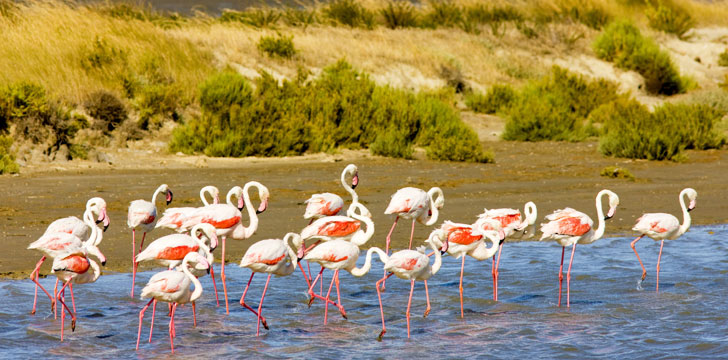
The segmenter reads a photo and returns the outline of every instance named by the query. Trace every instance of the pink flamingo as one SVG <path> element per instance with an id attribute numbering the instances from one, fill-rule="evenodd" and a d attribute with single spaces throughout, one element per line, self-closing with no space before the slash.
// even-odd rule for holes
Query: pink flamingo
<path id="1" fill-rule="evenodd" d="M 573 245 L 569 266 L 567 272 L 567 307 L 570 307 L 570 286 L 571 270 L 576 244 L 589 244 L 599 239 L 603 236 L 605 229 L 605 220 L 609 219 L 614 216 L 617 207 L 619 203 L 619 197 L 612 191 L 605 189 L 599 192 L 596 197 L 596 203 L 598 222 L 598 226 L 595 232 L 593 228 L 593 221 L 588 215 L 570 208 L 561 209 L 546 217 L 549 222 L 542 224 L 541 227 L 542 236 L 540 240 L 553 240 L 559 243 L 562 247 L 562 252 L 559 276 L 559 297 L 558 306 L 561 305 L 563 274 L 563 264 L 565 249 L 566 246 Z M 604 216 L 602 205 L 602 197 L 606 195 L 609 197 L 609 210 L 606 216 Z"/>
<path id="2" fill-rule="evenodd" d="M 173 199 L 173 195 L 167 184 L 162 184 L 154 192 L 151 202 L 143 200 L 135 200 L 131 202 L 128 211 L 127 225 L 132 231 L 132 240 L 133 244 L 132 255 L 132 276 L 131 297 L 134 298 L 134 287 L 137 268 L 138 264 L 135 260 L 137 252 L 135 244 L 135 233 L 137 228 L 143 231 L 143 237 L 140 244 L 139 251 L 142 249 L 146 234 L 150 232 L 154 229 L 157 221 L 156 197 L 161 193 L 166 193 L 166 204 L 169 205 Z"/>
<path id="3" fill-rule="evenodd" d="M 310 219 L 314 220 L 326 216 L 330 216 L 339 215 L 344 205 L 343 199 L 338 195 L 331 193 L 313 194 L 305 203 L 307 204 L 304 216 L 304 219 Z M 341 173 L 341 183 L 344 188 L 352 197 L 352 205 L 358 203 L 358 196 L 354 189 L 355 189 L 359 182 L 357 166 L 353 164 L 349 164 Z M 347 175 L 352 175 L 352 184 L 348 185 L 346 181 Z"/>
<path id="4" fill-rule="evenodd" d="M 246 267 L 252 270 L 250 278 L 246 286 L 240 301 L 241 306 L 251 311 L 257 318 L 256 336 L 258 336 L 261 322 L 267 331 L 269 329 L 265 319 L 262 315 L 262 307 L 265 295 L 270 281 L 271 275 L 284 276 L 292 274 L 298 262 L 299 255 L 303 255 L 302 241 L 300 235 L 295 233 L 287 233 L 283 240 L 277 239 L 270 239 L 262 240 L 251 245 L 246 252 L 241 261 L 240 267 Z M 268 273 L 268 277 L 258 307 L 257 312 L 245 302 L 246 295 L 253 278 L 256 272 L 264 273 Z M 293 247 L 288 243 L 292 241 Z M 299 254 L 294 248 L 300 250 Z"/>
<path id="5" fill-rule="evenodd" d="M 75 217 L 68 217 L 54 221 L 47 229 L 44 235 L 29 245 L 28 249 L 40 250 L 44 255 L 38 262 L 30 277 L 36 285 L 32 314 L 36 311 L 38 287 L 51 299 L 51 310 L 55 309 L 55 296 L 57 292 L 58 279 L 54 291 L 53 297 L 39 284 L 39 269 L 48 256 L 53 259 L 62 256 L 75 249 L 83 249 L 92 255 L 96 256 L 104 266 L 106 259 L 97 247 L 102 239 L 101 229 L 97 227 L 94 221 L 94 214 L 98 214 L 98 222 L 103 222 L 105 231 L 109 224 L 109 219 L 106 213 L 106 202 L 100 198 L 93 198 L 88 201 L 82 221 Z M 83 226 L 78 225 L 79 220 Z M 71 294 L 73 299 L 72 287 Z"/>
<path id="6" fill-rule="evenodd" d="M 355 268 L 360 252 L 359 247 L 352 242 L 340 239 L 336 239 L 319 244 L 304 256 L 305 260 L 319 263 L 323 268 L 332 269 L 334 272 L 326 297 L 315 294 L 312 289 L 321 277 L 321 272 L 309 287 L 308 291 L 311 298 L 309 307 L 315 298 L 319 298 L 325 302 L 325 310 L 324 325 L 327 324 L 328 307 L 329 303 L 337 307 L 344 318 L 347 318 L 345 310 L 341 303 L 339 283 L 339 271 L 344 270 L 348 271 L 354 276 L 360 277 L 368 273 L 371 267 L 371 257 L 373 252 L 380 249 L 375 248 L 371 248 L 367 251 L 365 264 L 360 268 Z M 336 284 L 337 302 L 330 301 L 330 294 L 334 283 Z"/>
<path id="7" fill-rule="evenodd" d="M 257 229 L 258 225 L 258 219 L 257 214 L 264 212 L 267 207 L 270 194 L 267 187 L 256 181 L 250 181 L 239 191 L 235 186 L 228 194 L 228 204 L 214 204 L 198 208 L 187 216 L 176 220 L 174 224 L 178 231 L 185 231 L 189 229 L 193 226 L 200 223 L 208 223 L 213 225 L 217 230 L 217 235 L 222 237 L 221 272 L 221 280 L 223 285 L 226 308 L 226 313 L 229 314 L 229 307 L 226 284 L 225 265 L 225 256 L 226 238 L 229 236 L 234 239 L 243 240 L 251 237 Z M 250 220 L 249 226 L 245 227 L 242 225 L 240 208 L 230 204 L 231 193 L 234 191 L 242 196 L 244 204 L 247 209 Z M 257 210 L 253 210 L 254 208 L 250 199 L 249 192 L 251 187 L 257 188 L 261 203 Z M 161 226 L 167 227 L 168 223 L 163 223 Z"/>
<path id="8" fill-rule="evenodd" d="M 157 223 L 156 227 L 165 227 L 174 230 L 178 230 L 179 219 L 184 218 L 197 209 L 197 207 L 175 207 L 173 208 L 167 208 Z M 212 204 L 220 204 L 219 193 L 219 189 L 211 185 L 203 187 L 200 191 L 200 198 L 204 206 L 210 205 L 207 199 L 208 194 L 212 199 Z M 242 194 L 242 188 L 236 187 L 228 193 L 228 204 L 233 205 L 230 198 L 236 194 L 235 190 L 239 189 L 239 194 Z M 239 203 L 238 205 L 241 210 L 244 205 L 243 202 L 242 195 L 239 195 Z"/>
<path id="9" fill-rule="evenodd" d="M 194 311 L 195 301 L 202 295 L 202 288 L 198 279 L 190 272 L 189 267 L 191 261 L 195 261 L 203 267 L 211 267 L 205 257 L 196 252 L 190 252 L 184 258 L 180 267 L 181 271 L 173 270 L 168 270 L 155 274 L 149 281 L 146 286 L 142 289 L 141 298 L 151 298 L 149 302 L 143 307 L 139 314 L 139 319 L 138 336 L 136 348 L 138 351 L 141 333 L 143 317 L 145 312 L 152 302 L 156 305 L 157 301 L 172 303 L 169 326 L 169 335 L 171 350 L 174 354 L 174 346 L 173 339 L 176 335 L 174 321 L 174 317 L 177 305 L 191 302 Z M 190 284 L 194 284 L 195 288 L 191 293 L 190 289 Z"/>
<path id="10" fill-rule="evenodd" d="M 411 288 L 406 313 L 408 339 L 410 336 L 410 310 L 415 281 L 424 281 L 427 303 L 427 307 L 423 317 L 427 317 L 431 309 L 427 281 L 432 276 L 438 272 L 442 263 L 442 255 L 448 250 L 448 243 L 444 233 L 440 230 L 434 230 L 426 241 L 434 251 L 436 257 L 433 265 L 430 266 L 429 257 L 422 252 L 408 249 L 395 252 L 390 256 L 379 249 L 375 248 L 369 250 L 375 249 L 384 263 L 384 270 L 391 273 L 386 278 L 395 275 L 401 279 L 410 280 L 411 284 Z M 379 301 L 382 324 L 382 330 L 378 337 L 379 342 L 387 331 L 386 330 L 381 296 L 380 285 L 385 279 L 380 279 L 376 284 L 377 293 Z M 436 235 L 440 237 L 440 243 L 444 238 L 445 242 L 441 252 L 433 240 Z"/>
<path id="11" fill-rule="evenodd" d="M 484 231 L 474 225 L 456 223 L 449 221 L 445 221 L 439 229 L 447 241 L 447 252 L 452 256 L 458 258 L 462 257 L 459 290 L 460 296 L 461 318 L 464 318 L 463 297 L 463 281 L 465 257 L 468 255 L 479 261 L 493 257 L 498 250 L 499 246 L 505 235 L 502 229 L 498 232 L 492 231 Z M 440 249 L 444 246 L 438 236 L 430 238 Z M 486 239 L 491 242 L 491 246 L 488 247 L 484 244 Z"/>
<path id="12" fill-rule="evenodd" d="M 641 279 L 638 282 L 638 289 L 642 289 L 641 284 L 646 276 L 646 270 L 636 250 L 635 245 L 640 239 L 646 235 L 656 241 L 661 242 L 656 271 L 656 291 L 659 291 L 659 278 L 661 254 L 665 240 L 675 240 L 687 231 L 691 224 L 691 218 L 688 212 L 694 209 L 696 204 L 697 192 L 691 188 L 684 188 L 679 195 L 679 200 L 683 214 L 683 222 L 681 226 L 679 221 L 675 216 L 665 213 L 646 213 L 641 216 L 632 230 L 639 232 L 641 234 L 630 244 L 637 257 L 643 271 Z M 686 195 L 690 201 L 689 205 L 686 207 L 684 199 Z"/>
<path id="13" fill-rule="evenodd" d="M 536 205 L 532 202 L 527 202 L 524 207 L 525 219 L 522 220 L 520 211 L 516 209 L 505 208 L 485 210 L 483 214 L 479 215 L 479 219 L 475 223 L 483 230 L 490 230 L 497 231 L 501 228 L 505 234 L 505 239 L 522 239 L 528 237 L 532 237 L 535 231 L 528 231 L 527 228 L 531 227 L 535 224 L 537 217 L 537 210 Z M 501 254 L 503 247 L 504 240 L 500 245 L 497 256 L 497 262 L 495 255 L 492 259 L 493 293 L 493 300 L 498 301 L 498 272 Z M 492 222 L 488 220 L 495 220 L 498 226 L 491 226 Z"/>
<path id="14" fill-rule="evenodd" d="M 70 310 L 64 301 L 65 295 L 65 288 L 72 283 L 81 284 L 95 282 L 98 278 L 100 274 L 100 269 L 97 263 L 87 257 L 84 249 L 80 248 L 76 248 L 64 255 L 54 258 L 53 267 L 53 272 L 64 284 L 61 288 L 56 296 L 57 301 L 61 303 L 62 307 L 61 312 L 61 341 L 64 341 L 65 314 L 64 309 L 70 314 L 72 331 L 75 331 L 76 320 L 75 301 L 74 302 L 74 312 Z"/>

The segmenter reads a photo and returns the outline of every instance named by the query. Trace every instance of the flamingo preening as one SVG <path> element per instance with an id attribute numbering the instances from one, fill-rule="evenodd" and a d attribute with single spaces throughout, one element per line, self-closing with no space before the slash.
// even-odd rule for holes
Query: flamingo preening
<path id="1" fill-rule="evenodd" d="M 660 241 L 660 250 L 656 270 L 656 291 L 659 291 L 659 278 L 661 254 L 665 240 L 675 240 L 687 231 L 691 224 L 691 219 L 689 212 L 694 209 L 696 204 L 697 192 L 691 188 L 684 188 L 679 195 L 679 201 L 683 215 L 683 222 L 681 225 L 678 219 L 673 215 L 665 213 L 646 213 L 641 216 L 632 230 L 639 232 L 641 234 L 635 240 L 631 242 L 631 246 L 643 270 L 641 278 L 638 282 L 637 287 L 641 290 L 641 284 L 646 276 L 646 270 L 636 250 L 635 245 L 640 239 L 646 235 L 656 241 Z M 687 197 L 690 201 L 689 205 L 686 207 L 684 198 Z"/>
<path id="2" fill-rule="evenodd" d="M 142 289 L 141 298 L 151 298 L 149 302 L 143 307 L 139 314 L 138 337 L 136 347 L 138 351 L 144 313 L 152 302 L 156 305 L 157 301 L 167 302 L 172 304 L 170 313 L 169 334 L 171 352 L 174 353 L 174 346 L 173 339 L 176 335 L 175 331 L 174 318 L 177 305 L 191 302 L 194 312 L 195 302 L 202 294 L 202 288 L 200 282 L 189 270 L 190 262 L 195 260 L 202 268 L 211 266 L 203 255 L 196 252 L 189 252 L 184 258 L 179 270 L 168 270 L 155 274 L 148 282 L 146 286 Z M 190 284 L 194 284 L 195 290 L 190 292 Z"/>
<path id="3" fill-rule="evenodd" d="M 178 220 L 187 216 L 198 208 L 196 207 L 174 207 L 172 208 L 166 208 L 162 216 L 157 223 L 155 227 L 165 227 L 174 230 L 178 230 L 177 226 Z M 207 199 L 208 194 L 212 199 L 212 204 L 220 204 L 219 189 L 211 185 L 203 187 L 200 191 L 200 198 L 204 206 L 210 205 Z M 235 195 L 235 189 L 238 188 L 242 194 L 242 188 L 238 187 L 234 187 L 228 194 L 228 204 L 233 205 L 231 202 L 231 197 Z M 242 210 L 243 204 L 242 196 L 239 199 L 239 206 Z"/>
<path id="4" fill-rule="evenodd" d="M 430 266 L 429 257 L 422 252 L 408 249 L 395 252 L 389 256 L 378 248 L 372 248 L 368 251 L 376 251 L 384 263 L 384 270 L 391 273 L 385 277 L 385 279 L 393 275 L 411 282 L 411 288 L 406 312 L 407 326 L 407 336 L 410 337 L 410 310 L 415 281 L 424 281 L 425 287 L 427 306 L 423 317 L 427 317 L 431 309 L 427 281 L 430 277 L 438 272 L 442 263 L 442 255 L 448 250 L 448 241 L 441 230 L 434 230 L 426 241 L 434 251 L 436 257 L 433 265 Z M 377 340 L 381 340 L 386 331 L 383 308 L 381 297 L 380 284 L 385 280 L 381 278 L 376 284 L 382 322 L 382 329 Z M 434 241 L 435 236 L 441 237 L 440 242 L 444 241 L 444 245 L 440 251 Z"/>
<path id="5" fill-rule="evenodd" d="M 492 259 L 493 295 L 493 300 L 498 302 L 498 285 L 499 267 L 502 249 L 506 239 L 518 239 L 529 238 L 533 236 L 535 232 L 533 228 L 537 218 L 537 210 L 536 205 L 532 202 L 527 202 L 524 207 L 525 218 L 521 219 L 521 212 L 517 209 L 504 208 L 496 209 L 485 209 L 484 213 L 480 214 L 476 225 L 483 230 L 489 230 L 496 231 L 500 229 L 504 230 L 505 237 L 498 250 L 497 261 L 495 255 Z M 498 226 L 492 226 L 494 222 Z"/>
<path id="6" fill-rule="evenodd" d="M 318 194 L 313 194 L 309 199 L 305 201 L 306 207 L 304 215 L 304 219 L 313 219 L 310 221 L 326 216 L 330 216 L 339 215 L 344 205 L 343 199 L 338 195 L 331 193 L 322 193 Z M 359 182 L 357 165 L 350 164 L 341 172 L 341 183 L 343 187 L 352 197 L 352 202 L 349 208 L 358 202 L 358 196 L 355 189 Z M 351 185 L 348 185 L 346 181 L 347 175 L 352 175 Z"/>
<path id="7" fill-rule="evenodd" d="M 256 336 L 258 336 L 261 322 L 267 331 L 268 327 L 266 320 L 262 315 L 262 306 L 269 283 L 271 275 L 284 276 L 292 274 L 298 262 L 299 255 L 303 255 L 302 241 L 300 235 L 295 233 L 287 233 L 283 239 L 270 239 L 262 240 L 251 245 L 246 252 L 241 261 L 240 267 L 246 267 L 252 270 L 250 278 L 246 286 L 240 301 L 241 306 L 251 311 L 257 318 Z M 245 298 L 253 278 L 256 272 L 264 273 L 268 273 L 268 277 L 258 307 L 257 312 L 245 302 Z M 294 245 L 289 245 L 290 241 Z"/>
<path id="8" fill-rule="evenodd" d="M 135 260 L 137 252 L 135 244 L 135 234 L 137 228 L 143 231 L 143 236 L 140 244 L 139 253 L 142 249 L 146 234 L 153 231 L 158 220 L 157 216 L 156 199 L 160 193 L 166 194 L 166 204 L 169 205 L 172 201 L 173 195 L 167 184 L 161 184 L 155 191 L 150 202 L 141 199 L 132 201 L 128 209 L 128 214 L 127 225 L 132 231 L 132 285 L 130 294 L 132 298 L 134 297 L 135 277 L 138 264 Z"/>
<path id="9" fill-rule="evenodd" d="M 593 221 L 588 215 L 570 208 L 561 209 L 546 217 L 549 222 L 542 224 L 541 227 L 542 236 L 540 240 L 553 240 L 559 243 L 562 247 L 562 252 L 559 276 L 559 291 L 558 306 L 561 305 L 563 274 L 563 264 L 565 249 L 566 246 L 572 245 L 572 252 L 567 273 L 567 307 L 570 307 L 570 289 L 571 267 L 572 267 L 576 244 L 589 244 L 599 239 L 603 236 L 605 229 L 605 220 L 609 219 L 614 216 L 617 207 L 619 203 L 619 197 L 612 191 L 605 189 L 599 192 L 596 197 L 596 203 L 598 222 L 596 232 L 593 228 Z M 604 216 L 602 205 L 602 197 L 606 195 L 609 197 L 609 209 L 606 216 Z"/>
<path id="10" fill-rule="evenodd" d="M 75 331 L 76 320 L 75 299 L 73 302 L 73 312 L 69 309 L 64 300 L 65 296 L 65 288 L 73 283 L 80 284 L 95 282 L 98 278 L 100 274 L 100 269 L 97 263 L 87 257 L 83 248 L 78 248 L 54 259 L 53 266 L 53 272 L 64 284 L 58 292 L 55 299 L 62 305 L 61 312 L 61 341 L 64 341 L 65 314 L 64 309 L 70 314 L 72 331 Z"/>

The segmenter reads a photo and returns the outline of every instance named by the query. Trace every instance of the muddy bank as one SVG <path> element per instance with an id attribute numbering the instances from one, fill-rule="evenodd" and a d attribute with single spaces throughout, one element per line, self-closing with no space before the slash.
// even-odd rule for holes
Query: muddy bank
<path id="1" fill-rule="evenodd" d="M 391 196 L 399 187 L 412 186 L 423 188 L 439 185 L 445 192 L 446 204 L 439 219 L 470 223 L 486 207 L 517 207 L 530 200 L 538 204 L 539 222 L 553 210 L 569 206 L 595 216 L 594 197 L 601 188 L 609 188 L 621 195 L 621 203 L 616 216 L 608 224 L 605 236 L 628 235 L 637 217 L 644 212 L 667 212 L 679 215 L 678 193 L 683 187 L 692 186 L 699 192 L 697 208 L 691 213 L 694 225 L 724 223 L 728 221 L 728 165 L 728 150 L 689 152 L 690 161 L 684 163 L 633 161 L 604 158 L 597 152 L 597 143 L 528 143 L 494 142 L 486 145 L 495 149 L 498 164 L 465 164 L 417 160 L 411 161 L 374 157 L 365 152 L 347 151 L 338 155 L 315 155 L 297 158 L 271 159 L 212 159 L 134 152 L 114 154 L 113 165 L 72 162 L 59 166 L 38 167 L 19 176 L 0 176 L 5 201 L 0 206 L 0 230 L 6 250 L 0 255 L 0 277 L 25 277 L 41 255 L 25 248 L 40 235 L 53 219 L 71 215 L 81 216 L 87 198 L 98 196 L 105 197 L 112 223 L 100 247 L 109 260 L 104 271 L 129 271 L 131 259 L 131 234 L 126 225 L 126 210 L 130 201 L 141 198 L 150 199 L 153 191 L 161 183 L 168 183 L 175 193 L 174 206 L 198 206 L 198 190 L 205 185 L 215 185 L 225 192 L 232 186 L 254 179 L 263 183 L 271 190 L 270 207 L 260 217 L 259 230 L 251 240 L 227 242 L 228 262 L 237 263 L 250 243 L 266 238 L 280 237 L 289 231 L 300 231 L 307 223 L 302 217 L 305 200 L 313 193 L 326 191 L 345 194 L 338 181 L 340 172 L 349 161 L 359 165 L 360 184 L 356 191 L 375 216 L 376 231 L 370 246 L 381 246 L 393 219 L 382 214 Z M 635 182 L 599 177 L 599 171 L 607 165 L 626 166 L 638 178 Z M 406 246 L 410 226 L 402 222 L 393 235 L 394 248 Z M 429 230 L 418 223 L 414 241 L 421 244 Z M 151 240 L 170 232 L 157 230 L 150 235 Z M 41 270 L 46 274 L 51 270 L 48 263 Z M 158 207 L 162 213 L 163 205 L 160 200 Z"/>

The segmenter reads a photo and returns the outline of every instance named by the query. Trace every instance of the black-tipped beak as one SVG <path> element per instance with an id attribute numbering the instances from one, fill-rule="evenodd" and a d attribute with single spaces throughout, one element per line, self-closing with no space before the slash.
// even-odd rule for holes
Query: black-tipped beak
<path id="1" fill-rule="evenodd" d="M 303 260 L 303 257 L 297 257 L 297 261 L 300 262 Z"/>
<path id="2" fill-rule="evenodd" d="M 604 217 L 604 220 L 608 220 L 612 218 L 613 217 L 608 215 Z"/>
<path id="3" fill-rule="evenodd" d="M 172 202 L 173 198 L 173 194 L 171 190 L 168 190 L 168 195 L 166 200 L 166 204 L 168 205 Z"/>
<path id="4" fill-rule="evenodd" d="M 505 240 L 506 239 L 501 239 L 499 242 L 499 246 L 503 244 Z"/>
<path id="5" fill-rule="evenodd" d="M 103 229 L 104 232 L 108 229 L 109 225 L 105 225 Z"/>
<path id="6" fill-rule="evenodd" d="M 104 220 L 96 220 L 95 223 L 98 224 L 102 222 Z"/>
<path id="7" fill-rule="evenodd" d="M 441 255 L 445 255 L 447 252 L 448 251 L 442 250 L 440 250 Z"/>
<path id="8" fill-rule="evenodd" d="M 265 211 L 257 210 L 256 209 L 256 214 L 260 214 Z"/>
<path id="9" fill-rule="evenodd" d="M 693 210 L 694 208 L 695 207 L 691 208 L 688 208 L 687 211 L 689 212 Z"/>
<path id="10" fill-rule="evenodd" d="M 207 274 L 210 274 L 210 269 L 208 266 L 207 270 Z"/>
<path id="11" fill-rule="evenodd" d="M 105 266 L 106 262 L 107 261 L 102 261 L 101 264 L 103 266 Z"/>

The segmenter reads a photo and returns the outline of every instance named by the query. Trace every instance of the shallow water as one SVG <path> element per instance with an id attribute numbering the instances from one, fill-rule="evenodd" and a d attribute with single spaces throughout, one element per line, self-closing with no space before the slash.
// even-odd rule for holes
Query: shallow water
<path id="1" fill-rule="evenodd" d="M 391 278 L 383 295 L 388 332 L 382 342 L 375 341 L 381 326 L 374 282 L 381 276 L 381 263 L 375 260 L 372 272 L 360 278 L 342 273 L 341 291 L 349 320 L 343 319 L 335 308 L 329 308 L 329 325 L 323 326 L 323 306 L 319 300 L 308 309 L 304 281 L 298 269 L 293 276 L 271 279 L 263 313 L 272 329 L 255 336 L 255 317 L 236 303 L 251 273 L 231 262 L 227 268 L 232 312 L 226 317 L 224 307 L 216 308 L 209 277 L 201 279 L 205 292 L 198 302 L 198 328 L 193 328 L 189 306 L 177 311 L 176 355 L 190 357 L 194 355 L 315 358 L 356 357 L 380 357 L 395 358 L 424 356 L 516 358 L 535 353 L 541 358 L 627 357 L 648 358 L 720 358 L 728 354 L 728 303 L 726 299 L 728 264 L 727 225 L 694 227 L 678 241 L 666 242 L 662 259 L 660 293 L 654 293 L 654 276 L 659 244 L 649 239 L 639 241 L 637 248 L 649 272 L 642 292 L 635 289 L 641 271 L 627 238 L 611 238 L 577 247 L 572 271 L 571 308 L 556 307 L 558 287 L 557 276 L 561 249 L 554 243 L 523 242 L 505 244 L 500 270 L 499 303 L 493 302 L 489 262 L 466 261 L 465 282 L 465 319 L 460 319 L 458 293 L 459 260 L 445 256 L 442 270 L 429 281 L 433 312 L 423 320 L 425 304 L 423 284 L 417 283 L 412 307 L 412 338 L 407 340 L 405 315 L 409 286 L 407 281 Z M 0 344 L 4 357 L 27 358 L 49 354 L 57 357 L 144 358 L 168 357 L 169 345 L 163 305 L 156 319 L 153 343 L 143 342 L 139 351 L 134 351 L 139 311 L 146 301 L 128 298 L 129 273 L 104 274 L 96 283 L 76 286 L 78 321 L 75 333 L 67 332 L 65 341 L 60 344 L 60 320 L 53 319 L 47 298 L 40 297 L 38 314 L 30 316 L 34 285 L 28 280 L 0 281 L 0 295 L 10 306 L 0 307 Z M 257 307 L 266 276 L 256 275 L 246 301 Z M 137 292 L 154 272 L 148 270 L 137 277 Z M 142 339 L 148 336 L 150 312 L 146 315 Z M 52 287 L 54 278 L 40 279 L 45 286 Z"/>

